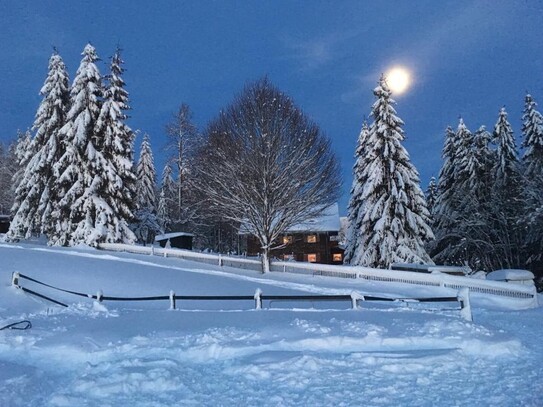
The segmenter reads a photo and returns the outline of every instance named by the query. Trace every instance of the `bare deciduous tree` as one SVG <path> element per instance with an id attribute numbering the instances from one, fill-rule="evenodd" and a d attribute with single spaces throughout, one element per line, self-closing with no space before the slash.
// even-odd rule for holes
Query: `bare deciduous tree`
<path id="1" fill-rule="evenodd" d="M 200 153 L 196 187 L 202 192 L 210 204 L 219 208 L 225 218 L 246 226 L 247 230 L 256 236 L 262 247 L 263 272 L 269 271 L 269 255 L 277 238 L 290 227 L 318 215 L 328 206 L 337 200 L 340 193 L 341 181 L 338 161 L 330 146 L 329 139 L 323 135 L 318 126 L 305 116 L 289 97 L 280 91 L 265 78 L 248 86 L 208 127 L 205 134 L 206 142 Z"/>
<path id="2" fill-rule="evenodd" d="M 194 216 L 194 209 L 192 206 L 191 192 L 188 185 L 191 174 L 191 161 L 195 149 L 198 143 L 198 130 L 192 122 L 192 113 L 189 106 L 183 103 L 173 117 L 171 122 L 166 127 L 166 133 L 168 137 L 168 142 L 165 149 L 169 152 L 168 164 L 172 169 L 176 177 L 174 186 L 175 191 L 165 191 L 165 197 L 169 207 L 168 210 L 170 217 L 177 228 L 182 228 L 191 221 Z"/>

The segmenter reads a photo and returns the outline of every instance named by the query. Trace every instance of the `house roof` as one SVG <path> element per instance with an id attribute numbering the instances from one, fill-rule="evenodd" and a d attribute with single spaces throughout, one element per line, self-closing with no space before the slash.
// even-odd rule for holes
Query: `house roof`
<path id="1" fill-rule="evenodd" d="M 340 221 L 338 205 L 339 204 L 335 203 L 325 209 L 321 215 L 317 217 L 309 219 L 307 221 L 294 225 L 286 230 L 288 232 L 315 232 L 338 231 L 340 230 Z"/>
<path id="2" fill-rule="evenodd" d="M 194 235 L 190 233 L 182 232 L 173 232 L 171 233 L 170 233 L 158 235 L 155 236 L 155 241 L 160 241 L 169 239 L 182 236 L 186 236 L 193 237 Z"/>
<path id="3" fill-rule="evenodd" d="M 340 231 L 340 221 L 338 204 L 334 203 L 328 207 L 317 217 L 311 218 L 303 222 L 294 225 L 286 230 L 285 233 L 300 233 Z M 241 224 L 239 234 L 249 234 L 251 229 L 249 225 L 245 224 Z"/>

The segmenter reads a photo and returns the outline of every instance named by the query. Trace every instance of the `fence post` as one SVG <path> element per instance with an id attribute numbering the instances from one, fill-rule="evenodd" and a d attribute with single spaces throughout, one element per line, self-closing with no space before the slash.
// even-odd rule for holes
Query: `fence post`
<path id="1" fill-rule="evenodd" d="M 218 264 L 221 268 L 223 265 L 223 263 L 221 254 L 219 252 L 218 259 Z"/>
<path id="2" fill-rule="evenodd" d="M 351 294 L 352 308 L 354 310 L 358 309 L 358 303 L 361 299 L 363 302 L 364 298 L 365 297 L 357 292 L 353 291 Z"/>
<path id="3" fill-rule="evenodd" d="M 16 287 L 19 287 L 19 280 L 20 276 L 19 272 L 13 272 L 12 275 L 12 285 Z"/>
<path id="4" fill-rule="evenodd" d="M 103 294 L 102 290 L 98 290 L 98 293 L 97 291 L 96 297 L 97 301 L 101 303 L 103 299 Z"/>
<path id="5" fill-rule="evenodd" d="M 260 288 L 257 288 L 255 292 L 254 298 L 255 300 L 255 309 L 259 310 L 262 309 L 262 297 L 261 299 L 262 292 Z"/>
<path id="6" fill-rule="evenodd" d="M 170 297 L 170 310 L 175 310 L 176 308 L 176 304 L 175 293 L 172 289 L 170 292 L 169 299 Z"/>
<path id="7" fill-rule="evenodd" d="M 461 308 L 460 313 L 463 318 L 468 321 L 473 321 L 473 318 L 471 310 L 469 294 L 469 288 L 462 288 L 458 293 L 457 297 L 459 302 L 460 302 Z"/>

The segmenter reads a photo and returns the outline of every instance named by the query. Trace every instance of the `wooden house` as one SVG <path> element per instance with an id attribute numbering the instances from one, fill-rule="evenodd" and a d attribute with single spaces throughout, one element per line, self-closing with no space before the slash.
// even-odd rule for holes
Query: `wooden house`
<path id="1" fill-rule="evenodd" d="M 318 218 L 309 219 L 305 222 L 295 225 L 287 230 L 274 245 L 274 248 L 271 253 L 272 258 L 288 261 L 296 261 L 329 264 L 343 264 L 344 249 L 339 244 L 339 240 L 340 220 L 339 216 L 338 205 L 334 204 L 326 209 Z M 247 233 L 247 256 L 257 256 L 260 252 L 260 245 L 257 238 Z"/>

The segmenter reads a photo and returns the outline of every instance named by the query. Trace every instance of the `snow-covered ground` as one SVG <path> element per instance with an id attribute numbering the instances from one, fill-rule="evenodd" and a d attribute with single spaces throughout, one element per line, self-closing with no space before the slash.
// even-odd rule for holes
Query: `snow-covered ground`
<path id="1" fill-rule="evenodd" d="M 235 270 L 176 259 L 84 249 L 65 249 L 25 244 L 0 244 L 0 326 L 27 318 L 34 325 L 29 331 L 0 330 L 0 406 L 166 406 L 181 405 L 246 406 L 330 405 L 401 406 L 543 406 L 543 308 L 520 311 L 509 311 L 475 301 L 473 305 L 474 322 L 467 322 L 446 303 L 438 311 L 391 304 L 363 303 L 363 309 L 351 311 L 349 303 L 336 303 L 312 308 L 298 304 L 264 303 L 264 310 L 254 310 L 254 302 L 178 302 L 178 310 L 168 310 L 169 302 L 106 302 L 99 305 L 88 299 L 54 291 L 25 280 L 20 284 L 71 305 L 66 309 L 32 297 L 11 286 L 11 272 L 17 271 L 56 286 L 95 295 L 100 289 L 107 296 L 143 296 L 168 295 L 171 289 L 178 295 L 252 295 L 258 287 L 266 294 L 351 293 L 412 296 L 450 295 L 450 291 L 403 285 L 273 273 L 265 276 L 251 271 Z"/>

